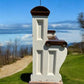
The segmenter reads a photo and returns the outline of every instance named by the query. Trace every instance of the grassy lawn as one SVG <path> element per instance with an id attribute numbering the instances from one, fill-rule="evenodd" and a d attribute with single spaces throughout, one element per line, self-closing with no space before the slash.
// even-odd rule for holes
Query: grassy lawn
<path id="1" fill-rule="evenodd" d="M 80 55 L 68 55 L 66 60 L 63 65 L 60 72 L 61 72 L 63 78 L 64 84 L 84 84 L 84 55 L 82 54 L 78 54 Z"/>
<path id="2" fill-rule="evenodd" d="M 66 60 L 61 69 L 60 72 L 61 73 L 63 78 L 64 84 L 84 84 L 84 55 L 83 54 L 73 55 L 69 54 L 71 55 L 68 55 Z M 22 71 L 13 75 L 12 76 L 1 79 L 0 80 L 0 84 L 29 84 L 27 83 L 29 79 L 30 78 L 26 76 L 29 75 L 24 73 L 31 73 L 32 69 L 32 62 L 29 66 Z"/>

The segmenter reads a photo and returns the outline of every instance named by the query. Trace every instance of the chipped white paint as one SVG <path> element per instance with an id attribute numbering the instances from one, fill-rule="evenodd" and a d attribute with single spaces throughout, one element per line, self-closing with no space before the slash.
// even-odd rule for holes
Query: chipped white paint
<path id="1" fill-rule="evenodd" d="M 48 17 L 46 16 L 33 16 L 33 26 L 32 24 L 33 28 L 33 72 L 31 76 L 31 81 L 34 82 L 58 82 L 62 80 L 62 78 L 59 72 L 62 65 L 67 55 L 67 48 L 65 47 L 57 46 L 53 46 L 47 47 L 46 48 L 45 43 L 48 39 L 47 36 L 55 36 L 55 33 L 54 35 L 50 34 L 47 34 L 48 28 Z"/>

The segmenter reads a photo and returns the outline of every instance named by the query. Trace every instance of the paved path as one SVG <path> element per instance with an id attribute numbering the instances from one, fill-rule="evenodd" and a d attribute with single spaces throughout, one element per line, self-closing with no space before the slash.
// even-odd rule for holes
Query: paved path
<path id="1" fill-rule="evenodd" d="M 20 60 L 19 60 L 12 64 L 6 65 L 1 68 L 0 69 L 0 78 L 3 78 L 14 74 L 20 71 L 21 71 L 28 66 L 28 63 L 29 65 L 32 61 L 32 56 L 27 56 L 25 57 Z"/>

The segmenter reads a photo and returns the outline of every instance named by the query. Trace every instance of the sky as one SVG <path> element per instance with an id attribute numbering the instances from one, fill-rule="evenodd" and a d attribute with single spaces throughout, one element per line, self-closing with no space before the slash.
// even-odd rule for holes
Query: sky
<path id="1" fill-rule="evenodd" d="M 22 43 L 28 44 L 32 44 L 32 25 L 31 27 L 32 21 L 32 17 L 30 13 L 31 9 L 35 7 L 40 5 L 40 0 L 0 0 L 0 45 L 3 45 L 11 40 L 13 41 L 17 38 L 20 39 L 21 44 Z M 63 39 L 67 41 L 68 43 L 73 42 L 77 42 L 81 41 L 81 35 L 82 37 L 81 33 L 80 35 L 81 31 L 79 27 L 77 22 L 76 22 L 78 18 L 79 13 L 84 12 L 84 0 L 42 0 L 42 6 L 43 6 L 47 7 L 50 11 L 49 20 L 49 27 L 54 30 L 56 30 L 56 35 L 61 39 Z M 76 37 L 77 35 L 77 39 Z"/>
<path id="2" fill-rule="evenodd" d="M 31 24 L 18 24 L 14 25 L 1 25 L 0 28 L 0 46 L 7 45 L 5 44 L 10 43 L 11 40 L 14 44 L 15 39 L 17 39 L 19 43 L 19 44 L 24 45 L 32 45 L 32 28 Z M 82 35 L 84 39 L 84 29 L 80 28 L 79 24 L 77 22 L 73 21 L 66 21 L 64 22 L 51 23 L 48 25 L 48 29 L 51 30 L 55 30 L 56 31 L 56 35 L 59 39 L 64 40 L 68 43 L 79 42 L 82 40 Z"/>
<path id="3" fill-rule="evenodd" d="M 32 21 L 32 17 L 30 13 L 30 11 L 33 7 L 41 5 L 40 4 L 40 0 L 0 0 L 0 24 L 9 24 L 24 23 L 31 23 Z M 72 20 L 77 20 L 78 15 L 80 12 L 84 12 L 84 0 L 42 0 L 42 6 L 44 6 L 48 8 L 51 12 L 49 18 L 49 22 L 54 22 L 65 21 L 70 20 L 74 21 Z"/>
<path id="4" fill-rule="evenodd" d="M 19 45 L 32 45 L 32 34 L 2 34 L 4 35 L 0 34 L 0 46 L 4 46 L 10 43 L 13 44 L 14 44 L 15 40 L 17 40 Z"/>

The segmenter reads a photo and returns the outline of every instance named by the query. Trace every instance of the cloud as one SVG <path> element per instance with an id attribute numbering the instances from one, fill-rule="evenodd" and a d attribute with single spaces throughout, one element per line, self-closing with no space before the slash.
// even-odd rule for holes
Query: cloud
<path id="1" fill-rule="evenodd" d="M 21 38 L 21 43 L 24 44 L 32 44 L 32 34 L 27 34 L 22 37 Z"/>
<path id="2" fill-rule="evenodd" d="M 31 34 L 32 32 L 32 25 L 30 24 L 11 24 L 13 25 L 0 24 L 0 34 Z M 75 22 L 69 21 L 64 21 L 62 22 L 50 23 L 48 27 L 49 28 L 54 28 L 58 29 L 58 28 L 63 29 L 67 28 L 65 29 L 69 29 L 73 28 L 74 29 L 79 28 L 78 23 L 74 21 Z"/>
<path id="3" fill-rule="evenodd" d="M 0 24 L 1 27 L 5 25 L 1 24 Z"/>
<path id="4" fill-rule="evenodd" d="M 49 25 L 52 26 L 54 28 L 58 26 L 62 26 L 62 24 L 53 24 Z"/>
<path id="5" fill-rule="evenodd" d="M 9 26 L 4 24 L 0 24 L 0 29 L 8 29 Z"/>
<path id="6" fill-rule="evenodd" d="M 49 24 L 50 27 L 55 28 L 61 27 L 70 28 L 75 28 L 79 27 L 78 23 L 68 22 L 69 23 L 65 22 L 66 23 L 62 22 L 64 23 L 60 22 L 62 23 Z"/>
<path id="7" fill-rule="evenodd" d="M 27 28 L 31 27 L 31 24 L 12 24 L 12 25 L 0 24 L 0 29 L 16 29 L 21 28 L 19 29 L 23 28 Z"/>
<path id="8" fill-rule="evenodd" d="M 13 25 L 0 24 L 0 34 L 25 34 L 32 33 L 32 28 L 31 24 L 11 24 Z"/>
<path id="9" fill-rule="evenodd" d="M 0 46 L 4 46 L 1 42 L 0 45 Z"/>
<path id="10" fill-rule="evenodd" d="M 31 35 L 33 34 L 27 34 L 23 36 L 22 39 L 23 40 L 25 40 L 33 36 Z"/>
<path id="11" fill-rule="evenodd" d="M 23 24 L 25 25 L 22 25 L 23 28 L 27 28 L 31 26 L 32 25 Z"/>
<path id="12" fill-rule="evenodd" d="M 14 43 L 11 41 L 6 41 L 4 42 L 8 45 L 12 45 Z"/>

